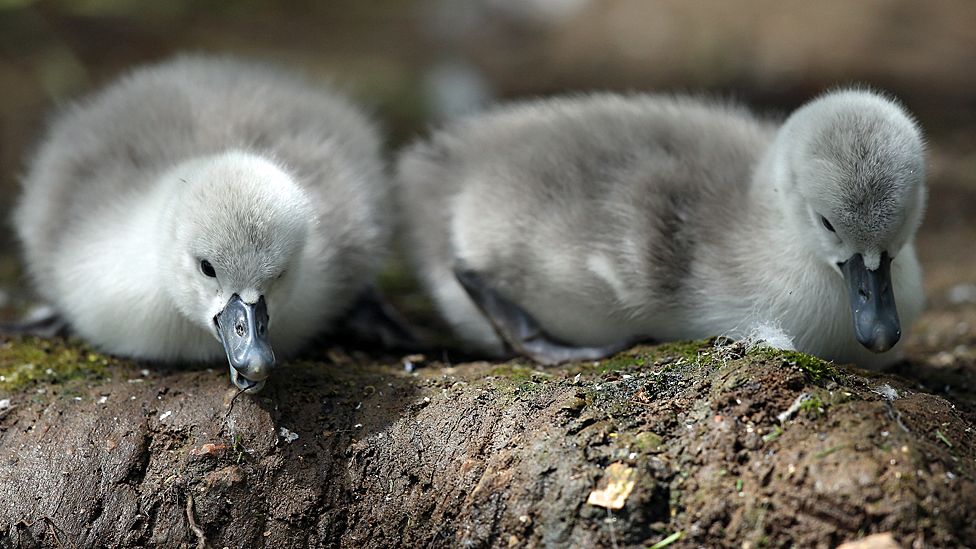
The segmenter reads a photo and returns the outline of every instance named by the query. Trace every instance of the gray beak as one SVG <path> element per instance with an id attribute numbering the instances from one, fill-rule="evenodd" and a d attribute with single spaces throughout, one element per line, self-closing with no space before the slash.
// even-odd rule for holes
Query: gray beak
<path id="1" fill-rule="evenodd" d="M 235 293 L 225 307 L 214 319 L 218 334 L 225 350 L 230 367 L 231 380 L 240 389 L 253 394 L 261 390 L 275 365 L 275 357 L 268 338 L 268 323 L 269 319 L 266 303 L 263 296 L 254 304 L 246 303 Z"/>
<path id="2" fill-rule="evenodd" d="M 856 254 L 839 266 L 848 285 L 850 305 L 852 310 L 855 334 L 858 340 L 863 346 L 876 353 L 884 352 L 892 348 L 900 339 L 901 331 L 890 276 L 891 257 L 886 252 L 881 255 L 880 265 L 877 270 L 871 271 L 866 268 L 861 254 Z"/>

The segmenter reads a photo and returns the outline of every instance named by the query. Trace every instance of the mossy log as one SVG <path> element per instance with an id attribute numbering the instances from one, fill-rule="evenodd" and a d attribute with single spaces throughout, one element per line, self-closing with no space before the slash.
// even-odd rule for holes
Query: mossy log
<path id="1" fill-rule="evenodd" d="M 293 362 L 280 369 L 261 395 L 242 395 L 230 386 L 225 369 L 163 369 L 104 357 L 75 342 L 0 340 L 0 547 L 578 547 L 722 547 L 829 547 L 873 533 L 889 532 L 904 546 L 958 546 L 976 543 L 976 436 L 966 417 L 941 397 L 914 390 L 902 380 L 827 364 L 809 357 L 710 341 L 637 348 L 606 361 L 539 370 L 523 362 L 447 365 L 435 362 L 408 374 L 397 359 L 381 360 L 333 349 L 314 361 Z"/>

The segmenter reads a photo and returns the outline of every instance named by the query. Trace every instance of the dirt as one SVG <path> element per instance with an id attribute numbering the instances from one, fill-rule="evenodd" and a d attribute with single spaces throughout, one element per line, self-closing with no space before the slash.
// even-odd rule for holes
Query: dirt
<path id="1" fill-rule="evenodd" d="M 159 369 L 102 356 L 73 341 L 8 340 L 0 344 L 0 374 L 24 367 L 25 353 L 39 363 L 38 351 L 60 366 L 0 391 L 8 399 L 0 418 L 0 547 L 178 547 L 599 546 L 644 547 L 672 538 L 671 546 L 829 547 L 873 533 L 891 532 L 904 547 L 962 546 L 976 543 L 976 439 L 972 427 L 976 408 L 969 386 L 952 386 L 940 396 L 924 389 L 961 368 L 973 372 L 973 359 L 954 358 L 953 366 L 927 368 L 933 376 L 909 379 L 833 366 L 812 358 L 712 341 L 638 348 L 603 362 L 536 371 L 523 362 L 448 364 L 433 362 L 410 374 L 396 357 L 374 357 L 332 349 L 311 360 L 287 364 L 259 396 L 238 395 L 224 370 Z M 612 510 L 585 503 L 614 463 L 633 471 L 634 486 L 621 509 Z M 99 366 L 95 372 L 68 369 L 72 358 Z M 976 317 L 976 306 L 959 312 Z"/>

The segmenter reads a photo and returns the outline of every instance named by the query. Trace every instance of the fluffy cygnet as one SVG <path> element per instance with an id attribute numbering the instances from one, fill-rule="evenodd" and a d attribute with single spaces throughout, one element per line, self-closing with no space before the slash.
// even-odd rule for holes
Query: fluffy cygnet
<path id="1" fill-rule="evenodd" d="M 14 217 L 30 277 L 43 298 L 50 302 L 74 331 L 108 353 L 162 361 L 210 361 L 226 355 L 234 384 L 252 392 L 260 390 L 279 356 L 293 354 L 314 335 L 329 327 L 370 284 L 388 242 L 388 188 L 379 154 L 379 140 L 370 122 L 344 98 L 281 69 L 223 58 L 185 57 L 135 70 L 99 92 L 64 109 L 54 119 L 23 180 L 23 196 Z"/>
<path id="2" fill-rule="evenodd" d="M 599 358 L 641 339 L 670 340 L 725 335 L 743 338 L 762 322 L 780 327 L 800 350 L 838 361 L 877 367 L 897 359 L 897 343 L 923 307 L 921 275 L 913 244 L 925 201 L 923 142 L 917 125 L 896 102 L 870 91 L 841 89 L 808 102 L 780 126 L 733 105 L 691 98 L 605 94 L 536 101 L 507 107 L 459 122 L 407 150 L 400 159 L 398 187 L 416 266 L 443 313 L 463 339 L 484 351 L 500 355 L 508 346 L 543 363 Z"/>

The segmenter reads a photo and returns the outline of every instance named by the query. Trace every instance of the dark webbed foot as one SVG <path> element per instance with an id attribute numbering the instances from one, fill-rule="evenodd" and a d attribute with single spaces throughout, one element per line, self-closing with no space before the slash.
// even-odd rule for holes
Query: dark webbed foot
<path id="1" fill-rule="evenodd" d="M 519 306 L 500 295 L 477 272 L 458 267 L 453 270 L 457 279 L 492 325 L 499 336 L 515 353 L 526 356 L 543 365 L 554 365 L 567 362 L 596 360 L 608 357 L 632 346 L 636 341 L 629 339 L 602 346 L 573 346 L 564 344 L 549 336 L 532 316 Z"/>
<path id="2" fill-rule="evenodd" d="M 44 338 L 50 338 L 68 335 L 68 325 L 66 321 L 52 309 L 47 308 L 38 314 L 34 314 L 23 320 L 18 322 L 8 323 L 0 323 L 0 335 L 30 336 Z"/>
<path id="3" fill-rule="evenodd" d="M 425 346 L 418 336 L 412 330 L 400 314 L 376 288 L 370 287 L 362 293 L 350 310 L 342 324 L 340 330 L 354 339 L 365 342 L 376 343 L 387 349 L 405 350 L 414 352 L 424 350 Z"/>

